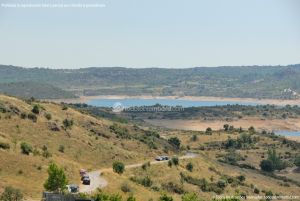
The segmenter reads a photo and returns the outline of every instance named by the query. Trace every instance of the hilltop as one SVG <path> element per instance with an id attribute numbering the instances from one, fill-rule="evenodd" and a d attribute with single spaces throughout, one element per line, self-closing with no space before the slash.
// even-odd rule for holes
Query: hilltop
<path id="1" fill-rule="evenodd" d="M 299 98 L 300 89 L 300 85 L 298 81 L 300 78 L 300 64 L 295 65 L 281 66 L 238 66 L 206 67 L 201 67 L 181 69 L 149 68 L 98 67 L 77 69 L 57 69 L 35 68 L 26 68 L 11 66 L 0 65 L 0 83 L 23 82 L 29 81 L 49 84 L 77 95 L 93 96 L 96 95 L 136 95 L 171 96 L 204 96 L 227 97 L 250 98 L 292 99 Z M 47 95 L 51 98 L 50 94 Z"/>

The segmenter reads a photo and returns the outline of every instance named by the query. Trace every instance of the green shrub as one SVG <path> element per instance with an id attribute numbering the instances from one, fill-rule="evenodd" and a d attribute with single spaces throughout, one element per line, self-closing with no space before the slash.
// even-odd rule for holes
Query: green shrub
<path id="1" fill-rule="evenodd" d="M 27 114 L 24 112 L 22 112 L 20 116 L 22 120 L 23 119 L 26 119 L 27 118 Z"/>
<path id="2" fill-rule="evenodd" d="M 28 113 L 28 117 L 27 115 L 28 119 L 29 119 L 33 121 L 33 122 L 37 122 L 37 116 L 34 114 L 30 113 L 29 115 Z"/>
<path id="3" fill-rule="evenodd" d="M 60 151 L 58 152 L 64 153 L 65 148 L 64 145 L 60 145 L 58 150 Z"/>
<path id="4" fill-rule="evenodd" d="M 71 129 L 74 123 L 73 120 L 65 119 L 64 121 L 63 119 L 63 124 L 66 129 Z"/>
<path id="5" fill-rule="evenodd" d="M 121 190 L 125 193 L 131 192 L 132 191 L 128 183 L 123 183 L 121 186 Z"/>
<path id="6" fill-rule="evenodd" d="M 173 198 L 170 196 L 166 196 L 168 195 L 165 194 L 161 195 L 158 201 L 173 201 Z"/>
<path id="7" fill-rule="evenodd" d="M 168 141 L 171 145 L 177 149 L 181 148 L 180 147 L 181 141 L 180 142 L 179 138 L 175 137 L 171 137 L 173 138 L 168 139 Z"/>
<path id="8" fill-rule="evenodd" d="M 68 106 L 67 105 L 63 105 L 62 108 L 62 110 L 68 110 Z"/>
<path id="9" fill-rule="evenodd" d="M 258 188 L 254 188 L 254 192 L 255 194 L 259 194 L 260 192 Z"/>
<path id="10" fill-rule="evenodd" d="M 29 155 L 33 150 L 32 146 L 29 144 L 25 142 L 22 142 L 20 146 L 23 154 Z"/>
<path id="11" fill-rule="evenodd" d="M 244 182 L 246 178 L 245 177 L 244 175 L 239 175 L 241 176 L 237 176 L 237 178 L 240 182 Z"/>
<path id="12" fill-rule="evenodd" d="M 133 197 L 133 195 L 130 195 L 127 199 L 127 201 L 136 201 L 136 199 L 137 198 Z"/>
<path id="13" fill-rule="evenodd" d="M 48 150 L 44 150 L 42 154 L 42 156 L 46 158 L 50 158 L 52 155 Z"/>
<path id="14" fill-rule="evenodd" d="M 0 142 L 0 149 L 2 149 L 6 150 L 10 149 L 10 145 L 8 143 Z"/>
<path id="15" fill-rule="evenodd" d="M 300 167 L 300 156 L 296 157 L 294 164 L 298 167 Z"/>
<path id="16" fill-rule="evenodd" d="M 34 106 L 32 110 L 33 113 L 35 114 L 39 114 L 40 113 L 40 109 L 38 105 L 34 105 Z"/>
<path id="17" fill-rule="evenodd" d="M 273 172 L 274 170 L 274 165 L 272 161 L 268 160 L 263 160 L 260 162 L 260 166 L 263 171 L 269 172 Z"/>
<path id="18" fill-rule="evenodd" d="M 162 184 L 162 186 L 166 191 L 178 194 L 183 194 L 184 192 L 183 187 L 179 185 L 172 182 L 169 182 L 165 184 Z"/>
<path id="19" fill-rule="evenodd" d="M 179 165 L 179 158 L 177 157 L 172 157 L 171 162 L 172 160 L 172 162 L 175 166 Z"/>
<path id="20" fill-rule="evenodd" d="M 191 137 L 191 141 L 195 142 L 196 141 L 198 140 L 197 134 L 196 136 L 195 134 Z"/>
<path id="21" fill-rule="evenodd" d="M 113 163 L 113 171 L 119 174 L 122 174 L 125 170 L 125 165 L 121 162 L 116 161 L 116 162 Z"/>
<path id="22" fill-rule="evenodd" d="M 186 169 L 191 172 L 193 171 L 193 165 L 190 161 L 186 166 Z"/>
<path id="23" fill-rule="evenodd" d="M 52 119 L 52 115 L 49 113 L 45 113 L 45 115 L 44 115 L 47 120 L 51 120 Z"/>
<path id="24" fill-rule="evenodd" d="M 152 163 L 148 162 L 146 163 L 145 163 L 141 166 L 143 170 L 145 170 L 152 165 L 150 164 Z"/>
<path id="25" fill-rule="evenodd" d="M 201 201 L 199 197 L 194 193 L 187 193 L 182 196 L 182 201 Z"/>
<path id="26" fill-rule="evenodd" d="M 23 200 L 23 196 L 22 192 L 18 189 L 11 187 L 7 187 L 3 190 L 5 191 L 0 195 L 0 200 L 3 201 L 19 201 Z"/>
<path id="27" fill-rule="evenodd" d="M 218 187 L 222 188 L 223 190 L 227 185 L 227 184 L 225 180 L 219 180 L 217 183 Z"/>
<path id="28" fill-rule="evenodd" d="M 146 187 L 148 187 L 152 186 L 152 182 L 153 183 L 151 179 L 149 178 L 151 177 L 146 176 L 145 178 L 141 179 L 141 180 L 140 184 Z"/>
<path id="29" fill-rule="evenodd" d="M 123 139 L 129 139 L 132 137 L 129 134 L 129 132 L 127 128 L 124 128 L 115 123 L 114 124 L 110 126 L 110 130 L 118 136 L 116 137 L 119 137 Z"/>

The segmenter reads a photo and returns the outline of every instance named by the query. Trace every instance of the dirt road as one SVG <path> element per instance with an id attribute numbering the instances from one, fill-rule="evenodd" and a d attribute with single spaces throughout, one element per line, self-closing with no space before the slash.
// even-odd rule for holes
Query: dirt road
<path id="1" fill-rule="evenodd" d="M 109 169 L 98 170 L 96 171 L 88 172 L 89 178 L 90 176 L 91 181 L 90 185 L 80 185 L 80 192 L 85 193 L 91 193 L 99 188 L 103 188 L 108 185 L 108 182 L 101 176 L 101 172 L 113 171 L 112 170 L 112 168 L 107 168 Z M 186 155 L 179 157 L 179 159 L 183 159 L 194 158 L 198 156 L 197 154 L 193 153 L 187 153 Z M 140 167 L 144 164 L 142 163 L 136 163 L 138 164 L 126 165 L 124 170 L 138 167 Z M 155 164 L 164 163 L 168 161 L 151 161 L 150 164 Z"/>

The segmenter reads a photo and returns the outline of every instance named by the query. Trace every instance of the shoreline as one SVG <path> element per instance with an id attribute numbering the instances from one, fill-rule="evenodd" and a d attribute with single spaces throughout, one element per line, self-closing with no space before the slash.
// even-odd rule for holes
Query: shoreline
<path id="1" fill-rule="evenodd" d="M 267 99 L 245 98 L 235 98 L 219 97 L 197 96 L 181 96 L 183 97 L 175 96 L 158 96 L 144 95 L 138 96 L 118 95 L 100 95 L 96 96 L 80 96 L 79 98 L 69 99 L 57 99 L 47 100 L 50 101 L 56 102 L 75 103 L 86 103 L 91 100 L 104 99 L 112 99 L 110 100 L 119 99 L 142 99 L 140 100 L 147 99 L 168 99 L 179 100 L 200 101 L 219 101 L 238 102 L 246 102 L 262 104 L 279 105 L 279 106 L 290 105 L 300 105 L 300 99 L 292 100 L 271 99 Z"/>

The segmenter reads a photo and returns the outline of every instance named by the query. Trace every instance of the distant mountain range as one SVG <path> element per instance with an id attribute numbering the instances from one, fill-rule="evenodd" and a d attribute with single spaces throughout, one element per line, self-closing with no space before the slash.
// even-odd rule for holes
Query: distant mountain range
<path id="1" fill-rule="evenodd" d="M 0 92 L 5 92 L 10 95 L 10 91 L 14 91 L 13 95 L 23 96 L 24 83 L 27 84 L 28 91 L 36 91 L 36 87 L 40 88 L 38 94 L 32 94 L 38 98 L 58 98 L 51 94 L 59 94 L 60 98 L 67 97 L 71 97 L 75 95 L 143 95 L 166 96 L 174 95 L 177 96 L 208 96 L 229 97 L 252 98 L 277 98 L 291 99 L 299 97 L 300 89 L 300 64 L 295 65 L 281 66 L 240 66 L 204 67 L 199 67 L 183 69 L 149 68 L 99 67 L 95 67 L 78 69 L 57 69 L 35 68 L 26 68 L 4 65 L 0 65 Z M 9 89 L 7 83 L 10 83 L 14 90 Z M 56 91 L 49 92 L 49 87 Z M 43 92 L 43 87 L 45 92 L 42 96 L 38 95 Z"/>

